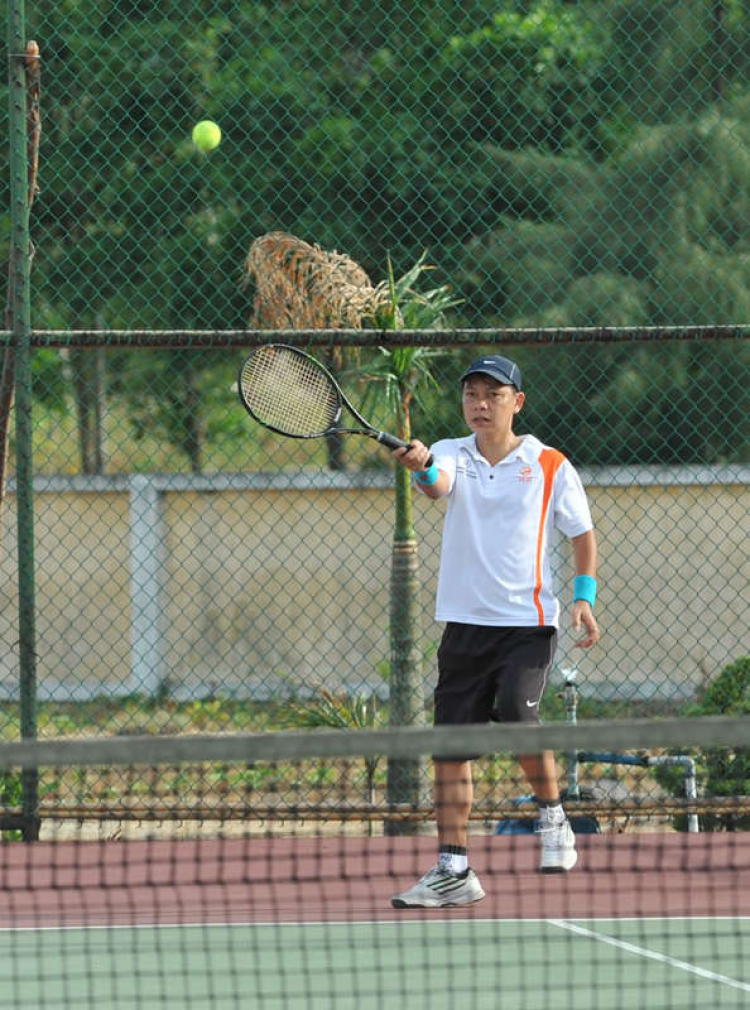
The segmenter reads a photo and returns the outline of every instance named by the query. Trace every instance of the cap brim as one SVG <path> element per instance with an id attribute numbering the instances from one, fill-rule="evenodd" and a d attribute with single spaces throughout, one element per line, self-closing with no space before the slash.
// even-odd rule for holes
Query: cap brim
<path id="1" fill-rule="evenodd" d="M 506 373 L 490 368 L 470 368 L 461 376 L 460 381 L 462 382 L 471 375 L 482 374 L 489 376 L 502 384 L 517 386 L 514 380 Z"/>

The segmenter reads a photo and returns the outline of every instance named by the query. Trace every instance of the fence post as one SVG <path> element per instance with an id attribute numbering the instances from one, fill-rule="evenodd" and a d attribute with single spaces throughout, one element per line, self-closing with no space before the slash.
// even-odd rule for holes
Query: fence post
<path id="1" fill-rule="evenodd" d="M 27 96 L 24 0 L 12 0 L 9 9 L 8 43 L 9 59 L 10 163 L 11 217 L 9 300 L 12 335 L 15 350 L 18 569 L 19 591 L 20 728 L 22 739 L 36 738 L 37 733 L 36 635 L 35 622 L 33 462 L 32 443 L 30 267 L 30 256 L 27 127 Z M 23 837 L 28 841 L 38 837 L 38 769 L 29 768 L 22 771 L 22 799 Z"/>
<path id="2" fill-rule="evenodd" d="M 148 477 L 138 474 L 130 479 L 130 553 L 131 575 L 131 678 L 132 690 L 137 693 L 145 691 L 152 698 L 158 696 L 167 689 L 164 659 L 164 611 L 163 607 L 164 535 L 161 505 L 161 492 Z"/>

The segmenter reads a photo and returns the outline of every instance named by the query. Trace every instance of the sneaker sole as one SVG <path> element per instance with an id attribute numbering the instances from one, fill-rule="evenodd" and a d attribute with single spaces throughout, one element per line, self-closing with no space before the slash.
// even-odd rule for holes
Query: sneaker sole
<path id="1" fill-rule="evenodd" d="M 483 894 L 470 900 L 457 902 L 443 902 L 428 904 L 422 903 L 408 902 L 402 899 L 396 898 L 391 899 L 391 903 L 392 907 L 400 909 L 409 908 L 439 908 L 460 907 L 470 905 L 476 903 L 484 898 L 486 894 L 482 893 Z"/>
<path id="2" fill-rule="evenodd" d="M 561 865 L 545 867 L 540 867 L 539 872 L 546 874 L 559 874 L 567 872 L 576 866 L 578 859 L 578 853 L 574 851 L 572 861 L 567 865 Z"/>

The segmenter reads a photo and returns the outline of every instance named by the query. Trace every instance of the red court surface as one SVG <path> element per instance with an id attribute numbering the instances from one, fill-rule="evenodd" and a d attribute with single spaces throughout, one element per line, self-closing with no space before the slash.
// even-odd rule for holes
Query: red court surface
<path id="1" fill-rule="evenodd" d="M 538 842 L 533 836 L 473 836 L 469 856 L 488 896 L 470 908 L 434 910 L 394 910 L 389 896 L 412 885 L 435 861 L 435 838 L 256 837 L 217 839 L 8 843 L 0 849 L 0 928 L 171 924 L 176 923 L 357 922 L 421 918 L 509 919 L 750 916 L 750 834 L 633 833 L 578 836 L 579 865 L 567 875 L 537 874 Z"/>

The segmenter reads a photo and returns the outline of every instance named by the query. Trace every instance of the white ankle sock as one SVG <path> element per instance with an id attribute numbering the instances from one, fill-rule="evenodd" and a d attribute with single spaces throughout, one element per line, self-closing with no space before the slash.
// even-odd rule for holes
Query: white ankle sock
<path id="1" fill-rule="evenodd" d="M 548 826 L 555 826 L 563 824 L 566 818 L 565 812 L 560 802 L 553 805 L 540 806 L 539 812 L 542 823 Z"/>
<path id="2" fill-rule="evenodd" d="M 468 868 L 468 856 L 465 854 L 459 854 L 443 851 L 439 853 L 438 863 L 441 868 L 454 875 L 459 875 L 465 872 Z"/>

